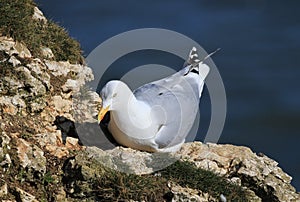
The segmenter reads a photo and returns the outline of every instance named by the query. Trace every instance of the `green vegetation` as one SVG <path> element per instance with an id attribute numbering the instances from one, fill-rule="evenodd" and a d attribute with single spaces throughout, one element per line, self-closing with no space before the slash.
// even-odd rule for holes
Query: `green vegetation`
<path id="1" fill-rule="evenodd" d="M 75 40 L 71 38 L 65 30 L 53 22 L 49 21 L 45 23 L 45 22 L 37 20 L 33 20 L 32 16 L 34 12 L 35 3 L 31 0 L 0 0 L 0 34 L 11 37 L 18 41 L 23 42 L 28 48 L 35 57 L 43 57 L 40 50 L 41 47 L 49 47 L 52 51 L 54 55 L 56 60 L 68 60 L 72 63 L 83 63 L 82 54 L 79 43 Z"/>
<path id="2" fill-rule="evenodd" d="M 167 186 L 167 180 L 163 178 L 156 177 L 151 175 L 140 176 L 132 174 L 127 174 L 111 170 L 112 171 L 106 172 L 102 179 L 98 179 L 95 183 L 95 188 L 97 188 L 97 197 L 102 200 L 116 201 L 134 199 L 132 200 L 158 201 L 163 201 L 167 193 L 171 191 L 169 189 Z"/>
<path id="3" fill-rule="evenodd" d="M 43 177 L 43 183 L 47 185 L 54 182 L 54 178 L 52 176 L 50 172 L 47 172 Z"/>
<path id="4" fill-rule="evenodd" d="M 106 167 L 101 163 L 99 161 L 87 158 L 85 153 L 82 153 L 75 156 L 76 162 L 74 165 L 74 159 L 71 159 L 64 164 L 64 176 L 62 180 L 65 184 L 66 190 L 72 189 L 77 191 L 68 194 L 70 197 L 76 199 L 88 199 L 92 201 L 126 201 L 130 199 L 141 201 L 143 200 L 148 201 L 164 201 L 165 194 L 170 192 L 169 188 L 168 188 L 166 179 L 157 177 L 152 175 L 144 175 L 142 176 L 120 172 Z"/>
<path id="5" fill-rule="evenodd" d="M 75 184 L 74 190 L 81 190 L 74 194 L 71 195 L 72 198 L 80 198 L 83 196 L 102 201 L 126 201 L 131 199 L 139 201 L 143 200 L 148 201 L 172 201 L 173 194 L 167 184 L 170 181 L 175 183 L 185 188 L 191 188 L 206 193 L 218 199 L 222 193 L 227 199 L 229 201 L 237 201 L 244 202 L 248 201 L 246 194 L 243 188 L 230 182 L 224 177 L 222 177 L 210 171 L 197 168 L 193 163 L 183 161 L 179 161 L 160 171 L 159 170 L 160 176 L 151 174 L 147 175 L 136 175 L 119 172 L 108 168 L 96 161 L 92 160 L 88 162 L 82 159 L 78 161 L 84 166 L 80 166 L 75 170 L 70 167 L 64 170 L 66 175 L 65 175 L 66 187 L 70 184 Z"/>
<path id="6" fill-rule="evenodd" d="M 247 200 L 246 196 L 246 192 L 239 186 L 235 184 L 231 183 L 224 177 L 219 176 L 211 171 L 206 170 L 197 168 L 194 164 L 186 161 L 177 161 L 177 162 L 168 167 L 162 171 L 161 170 L 162 177 L 166 178 L 173 181 L 177 183 L 183 187 L 188 187 L 194 189 L 200 190 L 205 193 L 209 193 L 212 197 L 218 198 L 222 194 L 226 197 L 228 201 L 237 201 L 246 202 Z"/>

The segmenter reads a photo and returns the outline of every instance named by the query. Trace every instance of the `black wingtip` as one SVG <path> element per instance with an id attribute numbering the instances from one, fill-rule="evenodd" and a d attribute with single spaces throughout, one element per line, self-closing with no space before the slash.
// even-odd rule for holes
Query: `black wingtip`
<path id="1" fill-rule="evenodd" d="M 216 53 L 222 49 L 220 48 L 218 48 L 214 51 L 210 53 L 204 58 L 201 60 L 200 60 L 197 52 L 197 48 L 195 47 L 193 47 L 190 52 L 189 55 L 189 57 L 185 64 L 186 65 L 190 65 L 190 69 L 183 75 L 187 75 L 190 71 L 191 72 L 198 74 L 199 74 L 199 69 L 197 69 L 198 65 L 198 64 L 203 62 L 207 59 L 209 58 Z"/>

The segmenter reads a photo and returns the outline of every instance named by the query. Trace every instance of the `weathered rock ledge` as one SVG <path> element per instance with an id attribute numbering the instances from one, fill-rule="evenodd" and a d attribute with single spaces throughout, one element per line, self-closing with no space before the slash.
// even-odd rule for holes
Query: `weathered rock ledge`
<path id="1" fill-rule="evenodd" d="M 40 57 L 36 57 L 27 46 L 25 41 L 17 41 L 11 37 L 0 35 L 0 166 L 0 200 L 5 201 L 112 201 L 116 200 L 125 201 L 223 201 L 230 200 L 243 201 L 225 188 L 214 191 L 196 188 L 189 185 L 197 182 L 185 184 L 173 177 L 168 177 L 167 165 L 173 166 L 175 161 L 190 162 L 193 166 L 181 168 L 194 172 L 198 172 L 197 168 L 211 171 L 224 178 L 233 189 L 240 187 L 250 201 L 300 201 L 300 195 L 290 183 L 292 178 L 278 167 L 278 163 L 264 155 L 257 155 L 246 147 L 230 145 L 204 144 L 198 142 L 186 143 L 176 155 L 160 154 L 153 154 L 120 147 L 105 151 L 96 147 L 82 146 L 76 132 L 74 122 L 95 122 L 95 116 L 101 103 L 97 94 L 84 87 L 85 83 L 93 79 L 92 69 L 82 64 L 72 64 L 68 61 L 55 61 L 55 51 L 43 45 L 40 49 Z M 46 17 L 35 7 L 31 20 L 47 23 Z M 204 174 L 203 181 L 208 180 Z M 182 173 L 190 177 L 188 173 Z M 195 175 L 194 181 L 198 180 Z M 210 172 L 206 174 L 212 176 Z"/>

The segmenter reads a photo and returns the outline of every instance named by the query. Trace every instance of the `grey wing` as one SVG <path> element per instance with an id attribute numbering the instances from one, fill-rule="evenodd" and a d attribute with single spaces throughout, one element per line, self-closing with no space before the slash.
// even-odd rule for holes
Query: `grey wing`
<path id="1" fill-rule="evenodd" d="M 152 107 L 154 116 L 158 123 L 159 127 L 154 141 L 159 145 L 160 148 L 165 147 L 169 147 L 181 143 L 185 138 L 192 126 L 198 110 L 199 97 L 198 96 L 199 92 L 198 83 L 194 78 L 184 76 L 186 69 L 184 69 L 168 77 L 142 86 L 133 92 L 137 99 L 146 103 Z"/>
<path id="2" fill-rule="evenodd" d="M 199 101 L 198 93 L 199 95 L 199 83 L 196 77 L 184 76 L 188 70 L 189 66 L 180 71 L 168 77 L 149 83 L 142 86 L 133 91 L 133 93 L 137 99 L 145 102 L 151 106 L 154 104 L 160 103 L 163 100 L 170 97 L 172 95 L 176 97 L 186 96 L 195 97 Z"/>

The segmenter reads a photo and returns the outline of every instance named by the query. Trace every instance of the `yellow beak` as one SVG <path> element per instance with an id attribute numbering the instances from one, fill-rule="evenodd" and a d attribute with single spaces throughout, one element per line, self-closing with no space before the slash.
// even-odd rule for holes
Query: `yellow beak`
<path id="1" fill-rule="evenodd" d="M 109 110 L 110 106 L 105 107 L 107 108 L 101 108 L 98 114 L 98 124 L 101 122 L 105 115 Z"/>

